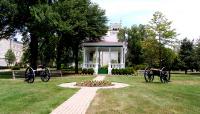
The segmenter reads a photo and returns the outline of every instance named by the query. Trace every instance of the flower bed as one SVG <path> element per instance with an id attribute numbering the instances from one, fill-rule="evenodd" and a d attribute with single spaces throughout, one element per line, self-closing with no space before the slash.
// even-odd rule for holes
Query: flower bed
<path id="1" fill-rule="evenodd" d="M 93 87 L 100 87 L 109 86 L 113 86 L 112 82 L 104 80 L 100 81 L 90 81 L 92 80 L 88 81 L 78 82 L 77 81 L 76 86 L 80 86 Z"/>

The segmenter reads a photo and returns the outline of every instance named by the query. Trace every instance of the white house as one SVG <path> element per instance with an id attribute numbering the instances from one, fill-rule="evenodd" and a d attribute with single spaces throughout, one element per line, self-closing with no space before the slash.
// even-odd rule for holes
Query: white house
<path id="1" fill-rule="evenodd" d="M 7 64 L 5 60 L 5 55 L 8 50 L 8 49 L 12 49 L 12 50 L 14 53 L 16 58 L 16 62 L 20 62 L 21 56 L 22 58 L 23 50 L 23 45 L 22 43 L 12 39 L 6 40 L 8 39 L 1 39 L 0 42 L 0 66 L 7 66 Z"/>
<path id="2" fill-rule="evenodd" d="M 108 68 L 108 74 L 111 74 L 111 70 L 114 68 L 125 68 L 125 50 L 126 48 L 125 43 L 121 42 L 118 42 L 117 34 L 118 34 L 120 27 L 121 29 L 121 24 L 119 23 L 111 23 L 111 24 L 108 31 L 106 35 L 101 38 L 104 39 L 100 42 L 84 43 L 83 44 L 83 68 L 92 68 L 94 69 L 96 74 L 98 74 L 98 69 L 104 66 L 104 67 L 107 66 Z"/>

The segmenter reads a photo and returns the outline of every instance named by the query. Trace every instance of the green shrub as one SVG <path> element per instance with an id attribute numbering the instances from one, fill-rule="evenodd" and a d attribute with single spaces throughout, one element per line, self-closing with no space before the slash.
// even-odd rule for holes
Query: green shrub
<path id="1" fill-rule="evenodd" d="M 13 70 L 20 70 L 20 66 L 14 66 L 10 68 Z"/>
<path id="2" fill-rule="evenodd" d="M 140 65 L 136 65 L 134 68 L 134 69 L 139 70 L 145 70 L 145 69 L 147 65 L 141 64 Z"/>
<path id="3" fill-rule="evenodd" d="M 0 69 L 9 69 L 9 67 L 7 66 L 0 66 Z"/>
<path id="4" fill-rule="evenodd" d="M 101 69 L 108 69 L 108 65 L 104 65 L 106 66 L 102 66 Z"/>
<path id="5" fill-rule="evenodd" d="M 126 69 L 123 69 L 123 75 L 127 75 L 128 73 L 128 69 L 124 68 Z"/>
<path id="6" fill-rule="evenodd" d="M 131 75 L 135 73 L 135 69 L 131 67 L 127 68 L 119 69 L 112 69 L 111 73 L 113 74 L 111 75 Z"/>
<path id="7" fill-rule="evenodd" d="M 117 74 L 122 75 L 123 73 L 123 69 L 118 69 L 119 73 Z"/>
<path id="8" fill-rule="evenodd" d="M 112 75 L 116 75 L 116 69 L 112 69 L 111 71 Z"/>
<path id="9" fill-rule="evenodd" d="M 82 68 L 82 74 L 89 74 L 93 75 L 94 73 L 94 69 L 93 68 L 89 68 L 89 69 L 84 68 L 83 70 Z"/>
<path id="10" fill-rule="evenodd" d="M 87 70 L 87 73 L 93 75 L 94 74 L 94 70 L 95 69 L 91 68 Z"/>
<path id="11" fill-rule="evenodd" d="M 82 69 L 82 74 L 87 74 L 87 69 L 83 68 L 85 69 Z"/>
<path id="12" fill-rule="evenodd" d="M 116 69 L 116 75 L 119 75 L 120 72 L 119 69 Z"/>

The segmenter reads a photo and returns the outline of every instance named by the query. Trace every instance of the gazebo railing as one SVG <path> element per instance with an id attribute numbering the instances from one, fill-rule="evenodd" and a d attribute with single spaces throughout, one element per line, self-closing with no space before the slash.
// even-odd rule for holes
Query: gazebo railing
<path id="1" fill-rule="evenodd" d="M 84 68 L 95 68 L 96 64 L 94 63 L 87 63 L 83 64 Z"/>
<path id="2" fill-rule="evenodd" d="M 112 70 L 113 68 L 117 69 L 116 68 L 118 69 L 123 68 L 123 64 L 117 63 L 112 63 L 111 66 Z"/>

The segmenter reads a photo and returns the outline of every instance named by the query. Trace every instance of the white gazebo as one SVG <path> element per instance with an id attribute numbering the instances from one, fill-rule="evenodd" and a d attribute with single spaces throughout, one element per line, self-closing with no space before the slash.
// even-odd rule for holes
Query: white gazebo
<path id="1" fill-rule="evenodd" d="M 108 67 L 108 74 L 111 74 L 111 70 L 114 68 L 120 69 L 121 68 L 125 68 L 125 47 L 124 43 L 120 42 L 95 42 L 93 43 L 83 43 L 83 68 L 93 68 L 95 72 L 95 74 L 98 74 L 98 69 L 104 66 L 104 67 Z"/>

